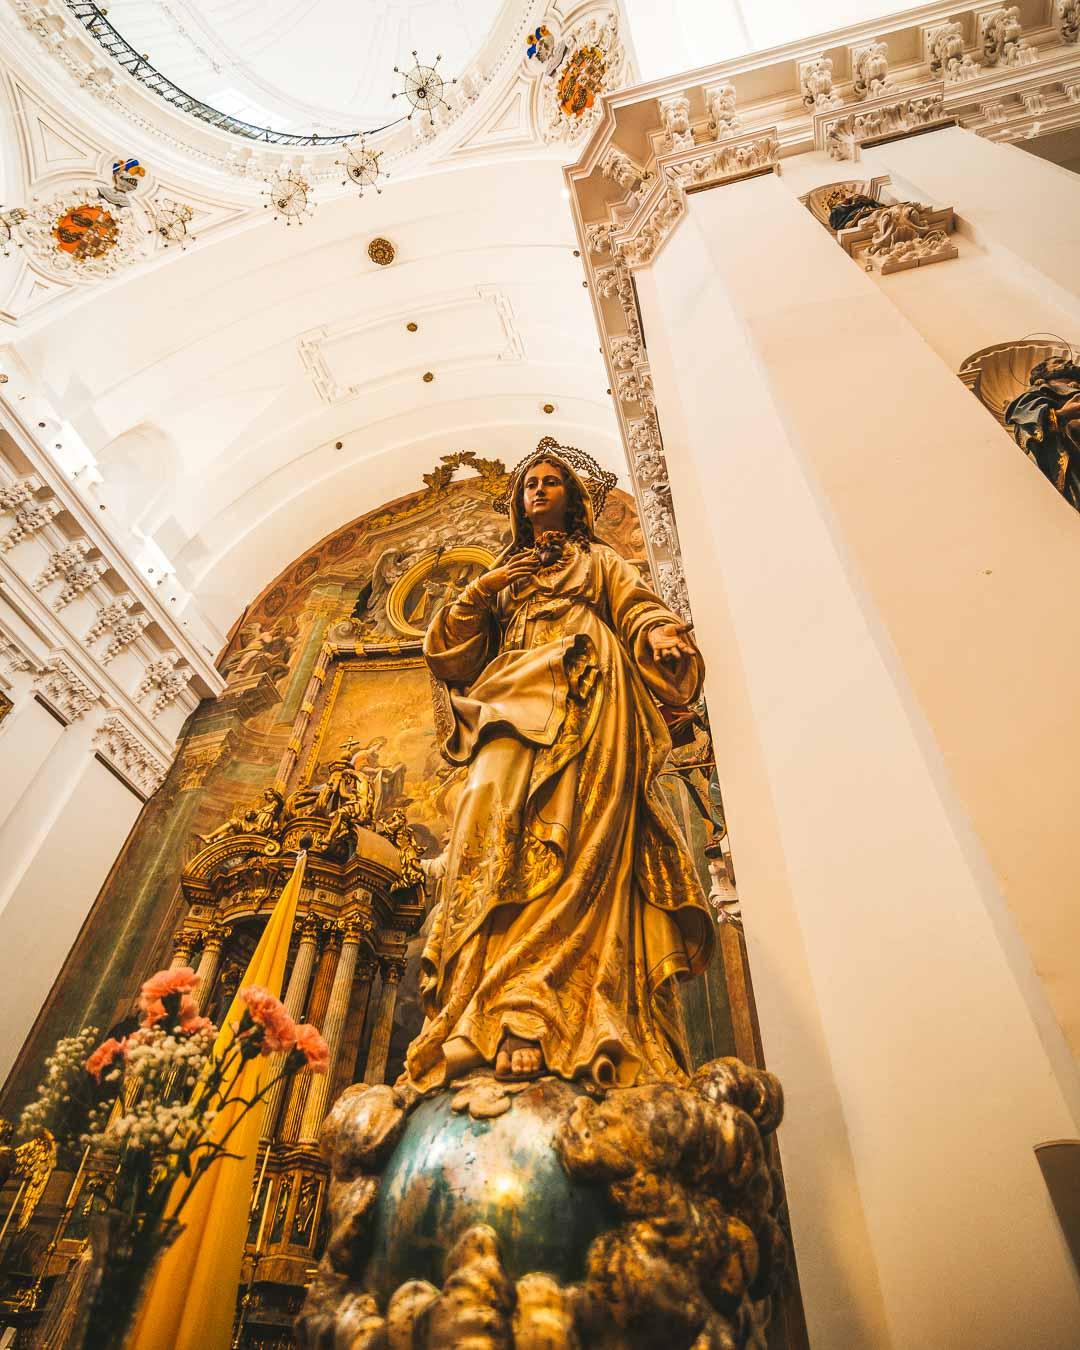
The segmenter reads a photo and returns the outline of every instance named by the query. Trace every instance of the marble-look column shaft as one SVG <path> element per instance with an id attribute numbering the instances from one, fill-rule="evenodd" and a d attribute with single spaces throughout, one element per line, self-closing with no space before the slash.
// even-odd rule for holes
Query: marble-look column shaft
<path id="1" fill-rule="evenodd" d="M 205 932 L 202 955 L 196 971 L 200 981 L 196 991 L 196 999 L 200 1012 L 205 1012 L 212 992 L 220 963 L 223 946 L 231 935 L 231 927 L 214 922 Z"/>
<path id="2" fill-rule="evenodd" d="M 329 1051 L 327 1070 L 324 1074 L 311 1075 L 300 1128 L 300 1143 L 315 1142 L 327 1110 L 329 1093 L 341 1044 L 358 956 L 362 927 L 355 918 L 341 923 L 342 945 L 325 1015 L 320 1029 Z"/>
<path id="3" fill-rule="evenodd" d="M 309 914 L 300 922 L 300 936 L 283 1002 L 286 1012 L 295 1019 L 299 1017 L 304 1007 L 314 967 L 322 924 L 316 915 Z M 261 1139 L 271 1139 L 287 1085 L 286 1080 L 281 1080 L 273 1086 L 267 1098 L 264 1112 Z M 271 1079 L 280 1073 L 284 1062 L 284 1056 L 276 1055 L 271 1059 L 270 1072 Z"/>
<path id="4" fill-rule="evenodd" d="M 1066 689 L 1080 642 L 1080 619 L 1051 579 L 1080 574 L 1078 521 L 890 298 L 901 287 L 937 285 L 960 260 L 877 279 L 861 270 L 797 199 L 784 171 L 693 194 L 684 217 L 650 268 L 637 272 L 637 289 L 707 688 L 766 1056 L 793 1101 L 814 1099 L 813 1117 L 790 1111 L 780 1140 L 811 1341 L 850 1348 L 961 1343 L 977 1322 L 981 1347 L 1005 1348 L 1021 1325 L 1029 1342 L 1058 1346 L 1075 1333 L 1080 1305 L 1031 1144 L 1075 1128 L 1064 1093 L 1072 1090 L 1060 1038 L 1011 914 L 1033 887 L 1040 897 L 1066 893 L 1080 850 L 1063 813 L 1080 788 L 1075 751 L 1080 713 L 1069 699 L 1054 702 L 1052 735 L 1039 707 L 1015 691 Z M 831 1237 L 827 1263 L 812 1255 L 822 1214 Z M 1000 1063 L 1010 1063 L 1009 1110 L 1001 1109 Z M 1032 1274 L 1018 1293 L 1008 1275 L 1019 1259 Z M 1043 902 L 1043 924 L 1067 922 Z M 841 176 L 822 162 L 820 182 Z"/>
<path id="5" fill-rule="evenodd" d="M 404 962 L 397 959 L 389 959 L 382 964 L 382 983 L 375 1023 L 372 1031 L 364 1077 L 364 1081 L 369 1084 L 378 1084 L 384 1081 L 391 1037 L 393 1018 L 399 984 L 404 971 Z"/>
<path id="6" fill-rule="evenodd" d="M 340 950 L 340 931 L 333 928 L 328 933 L 316 970 L 304 1020 L 321 1029 L 327 1010 Z M 279 1135 L 279 1142 L 297 1142 L 305 1106 L 313 1075 L 304 1071 L 294 1076 L 290 1084 Z"/>

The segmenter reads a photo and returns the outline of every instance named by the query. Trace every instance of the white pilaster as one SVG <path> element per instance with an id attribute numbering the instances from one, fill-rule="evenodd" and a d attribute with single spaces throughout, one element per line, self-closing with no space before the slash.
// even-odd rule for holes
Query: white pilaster
<path id="1" fill-rule="evenodd" d="M 1056 832 L 1055 793 L 1077 799 L 1076 718 L 1055 701 L 1053 744 L 1045 712 L 1016 697 L 1023 687 L 1057 688 L 1080 653 L 1080 620 L 1050 621 L 1047 576 L 1080 573 L 1080 536 L 1075 519 L 890 302 L 773 175 L 699 194 L 652 268 L 636 275 L 697 629 L 710 671 L 708 693 L 767 1057 L 786 1084 L 790 1108 L 781 1141 L 812 1343 L 853 1346 L 1073 1344 L 1080 1325 L 1075 1279 L 1031 1149 L 1042 1139 L 1075 1132 L 1075 1070 L 1007 901 L 1029 883 L 1048 901 L 1045 877 L 1024 877 L 1033 848 Z M 1015 866 L 1006 878 L 989 856 L 987 800 L 997 792 L 1013 807 L 1028 792 L 1037 797 L 1011 821 Z M 1077 873 L 1068 842 L 1051 848 L 1058 883 Z"/>

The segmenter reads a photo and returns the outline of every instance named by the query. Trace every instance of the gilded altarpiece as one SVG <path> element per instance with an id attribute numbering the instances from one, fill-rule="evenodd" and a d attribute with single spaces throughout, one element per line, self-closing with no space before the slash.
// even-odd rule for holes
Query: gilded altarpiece
<path id="1" fill-rule="evenodd" d="M 58 1038 L 87 1023 L 108 1034 L 125 1026 L 141 979 L 170 961 L 194 964 L 204 974 L 203 1007 L 211 1013 L 227 1005 L 297 848 L 311 849 L 306 887 L 286 979 L 307 963 L 305 1015 L 318 1025 L 340 993 L 343 953 L 349 951 L 350 988 L 328 1083 L 311 1102 L 299 1087 L 271 1110 L 252 1209 L 237 1344 L 291 1346 L 289 1327 L 325 1238 L 325 1170 L 314 1143 L 321 1114 L 349 1082 L 393 1080 L 421 1020 L 416 980 L 427 911 L 438 889 L 440 863 L 463 774 L 440 756 L 430 677 L 420 652 L 424 629 L 435 609 L 490 564 L 507 539 L 507 519 L 492 507 L 507 483 L 504 466 L 465 452 L 442 457 L 420 490 L 352 521 L 318 543 L 274 580 L 247 608 L 219 662 L 228 688 L 192 715 L 167 781 L 147 805 L 115 866 L 5 1088 L 2 1115 L 14 1116 L 34 1090 L 44 1059 Z M 716 908 L 723 958 L 685 991 L 691 1047 L 698 1062 L 730 1053 L 758 1063 L 737 906 L 703 710 L 672 731 L 676 747 L 665 781 Z M 78 1160 L 62 1160 L 36 1213 L 39 1242 L 27 1255 L 20 1296 L 31 1321 L 80 1249 L 89 1199 L 71 1185 Z M 615 490 L 597 524 L 600 538 L 644 571 L 646 552 L 632 499 Z M 362 788 L 367 813 L 359 824 L 339 823 L 313 805 L 346 762 Z M 281 828 L 258 825 L 260 801 L 273 819 Z"/>

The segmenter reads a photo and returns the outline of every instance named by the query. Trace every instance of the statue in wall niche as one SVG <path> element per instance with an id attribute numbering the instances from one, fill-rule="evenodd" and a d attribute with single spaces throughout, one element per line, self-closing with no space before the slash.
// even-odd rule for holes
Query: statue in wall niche
<path id="1" fill-rule="evenodd" d="M 1019 445 L 1057 489 L 1075 508 L 1080 509 L 1080 364 L 1071 356 L 1051 356 L 1030 370 L 1028 388 L 1009 403 L 1004 412 L 1005 424 Z"/>
<path id="2" fill-rule="evenodd" d="M 690 707 L 699 696 L 704 667 L 690 630 L 593 531 L 612 480 L 588 455 L 547 438 L 514 471 L 504 503 L 513 537 L 494 563 L 434 614 L 423 644 L 429 669 L 448 689 L 450 715 L 442 752 L 465 773 L 421 960 L 419 990 L 426 1018 L 396 1083 L 348 1087 L 325 1123 L 320 1146 L 330 1167 L 328 1244 L 296 1328 L 307 1350 L 490 1346 L 681 1350 L 763 1346 L 770 1300 L 787 1267 L 780 1190 L 762 1143 L 782 1115 L 782 1093 L 774 1076 L 727 1058 L 693 1069 L 676 984 L 704 970 L 716 932 L 697 870 L 658 781 L 672 746 L 663 709 Z M 404 817 L 398 811 L 375 825 L 403 851 Z"/>
<path id="3" fill-rule="evenodd" d="M 515 471 L 507 501 L 514 537 L 494 566 L 434 615 L 423 644 L 429 668 L 450 688 L 454 722 L 443 752 L 469 772 L 451 835 L 444 894 L 422 962 L 421 988 L 428 1021 L 406 1056 L 411 1081 L 424 1090 L 486 1063 L 503 1079 L 536 1076 L 546 1068 L 569 1080 L 585 1076 L 605 1085 L 686 1072 L 688 1060 L 674 980 L 702 971 L 711 951 L 712 929 L 693 861 L 655 782 L 671 744 L 657 703 L 684 707 L 699 696 L 704 667 L 686 626 L 593 531 L 594 510 L 611 486 L 595 467 L 591 487 L 577 475 L 584 458 L 549 439 Z"/>
<path id="4" fill-rule="evenodd" d="M 830 207 L 828 221 L 830 227 L 834 232 L 855 227 L 880 208 L 883 203 L 862 193 L 851 193 L 844 196 Z"/>

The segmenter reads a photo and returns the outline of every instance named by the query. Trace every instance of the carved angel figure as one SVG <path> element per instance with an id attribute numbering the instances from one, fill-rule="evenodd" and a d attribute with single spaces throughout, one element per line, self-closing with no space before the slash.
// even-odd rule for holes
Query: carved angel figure
<path id="1" fill-rule="evenodd" d="M 406 1054 L 407 1076 L 425 1091 L 484 1063 L 494 1064 L 496 1076 L 527 1078 L 544 1071 L 617 1085 L 685 1075 L 689 1059 L 675 981 L 702 971 L 710 955 L 714 932 L 694 864 L 656 781 L 671 745 L 659 704 L 684 707 L 698 698 L 704 667 L 686 627 L 641 580 L 636 570 L 595 537 L 592 512 L 611 484 L 599 473 L 584 482 L 572 466 L 588 458 L 546 437 L 512 477 L 509 504 L 514 538 L 494 566 L 435 614 L 423 644 L 428 666 L 450 689 L 453 720 L 443 753 L 468 770 L 450 838 L 442 890 L 421 962 L 420 992 L 428 1020 Z"/>

